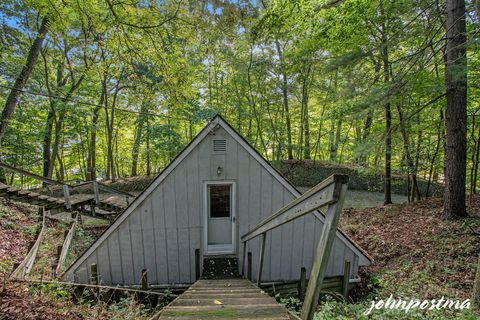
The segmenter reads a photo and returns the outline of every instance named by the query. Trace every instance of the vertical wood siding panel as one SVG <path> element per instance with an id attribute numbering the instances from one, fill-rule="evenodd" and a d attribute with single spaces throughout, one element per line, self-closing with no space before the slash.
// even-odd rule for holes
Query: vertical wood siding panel
<path id="1" fill-rule="evenodd" d="M 84 284 L 88 283 L 88 277 L 85 263 L 83 263 L 74 273 L 74 281 L 78 283 L 84 283 Z"/>
<path id="2" fill-rule="evenodd" d="M 201 227 L 202 207 L 201 203 L 202 191 L 202 183 L 198 180 L 199 162 L 198 153 L 196 149 L 192 153 L 190 158 L 188 159 L 187 166 L 186 184 L 188 189 L 187 194 L 188 199 L 187 202 L 187 206 L 189 218 L 189 227 Z"/>
<path id="3" fill-rule="evenodd" d="M 148 275 L 148 281 L 151 283 L 157 283 L 156 268 L 156 254 L 155 245 L 154 228 L 152 216 L 152 198 L 154 194 L 152 194 L 145 199 L 143 208 L 140 216 L 143 240 L 143 247 L 144 259 L 145 263 L 144 268 L 147 269 Z"/>
<path id="4" fill-rule="evenodd" d="M 195 253 L 195 249 L 201 249 L 200 226 L 201 213 L 202 213 L 200 202 L 200 191 L 201 189 L 200 184 L 197 178 L 198 174 L 198 153 L 195 149 L 186 160 L 186 173 L 184 177 L 186 188 L 186 206 L 188 218 L 189 236 L 189 255 L 190 259 L 189 268 L 189 277 L 188 282 L 193 282 L 195 275 L 195 261 L 194 257 Z"/>
<path id="5" fill-rule="evenodd" d="M 350 275 L 352 278 L 353 274 L 353 268 L 352 268 L 354 264 L 354 257 L 355 255 L 351 249 L 345 246 L 344 247 L 345 249 L 344 260 L 350 261 L 351 263 L 351 270 Z M 342 275 L 343 273 L 343 265 L 339 270 L 335 270 L 334 276 L 335 275 Z"/>
<path id="6" fill-rule="evenodd" d="M 133 270 L 132 249 L 131 245 L 129 228 L 128 223 L 129 220 L 125 220 L 120 226 L 117 232 L 118 232 L 120 240 L 120 249 L 122 264 L 123 275 L 125 284 L 132 284 L 134 281 Z"/>
<path id="7" fill-rule="evenodd" d="M 108 237 L 107 242 L 109 250 L 109 254 L 111 261 L 110 265 L 111 275 L 111 285 L 123 284 L 124 281 L 123 276 L 122 266 L 120 256 L 120 248 L 118 238 L 118 233 L 119 232 L 115 231 Z"/>
<path id="8" fill-rule="evenodd" d="M 129 221 L 129 225 L 132 247 L 133 263 L 133 267 L 134 283 L 136 284 L 140 283 L 140 276 L 141 270 L 145 268 L 145 255 L 143 251 L 143 232 L 141 222 L 141 214 L 145 209 L 145 201 L 138 208 L 130 217 Z"/>
<path id="9" fill-rule="evenodd" d="M 166 228 L 166 235 L 168 243 L 167 251 L 168 255 L 168 259 L 169 281 L 171 283 L 180 283 L 180 272 L 178 262 L 179 264 L 178 239 L 178 232 L 177 228 Z"/>
<path id="10" fill-rule="evenodd" d="M 156 262 L 155 266 L 158 284 L 168 283 L 167 245 L 166 237 L 165 233 L 165 218 L 163 192 L 163 184 L 156 188 L 152 196 L 152 208 L 154 231 L 155 238 L 156 244 L 155 246 L 156 250 Z"/>
<path id="11" fill-rule="evenodd" d="M 267 171 L 262 168 L 261 181 L 261 212 L 262 220 L 271 215 L 272 199 L 271 200 L 273 177 Z M 271 279 L 270 266 L 270 262 L 271 258 L 270 251 L 269 247 L 271 246 L 271 232 L 268 231 L 265 246 L 266 246 L 264 260 L 264 265 L 262 274 L 262 278 L 266 280 Z"/>
<path id="12" fill-rule="evenodd" d="M 261 184 L 261 170 L 260 166 L 258 162 L 252 158 L 249 158 L 249 228 L 250 228 L 258 224 L 261 220 L 260 193 L 262 185 Z M 259 255 L 259 237 L 258 237 L 249 241 L 250 246 L 250 250 L 252 253 L 252 270 L 255 280 L 257 273 L 258 269 Z"/>
<path id="13" fill-rule="evenodd" d="M 190 254 L 189 228 L 189 219 L 187 207 L 187 202 L 188 198 L 187 193 L 187 183 L 186 178 L 188 161 L 185 161 L 176 168 L 174 176 L 175 178 L 175 198 L 177 219 L 178 239 L 179 274 L 180 282 L 184 283 L 188 283 L 190 279 L 190 271 L 193 259 Z"/>
<path id="14" fill-rule="evenodd" d="M 335 274 L 336 270 L 343 270 L 344 258 L 345 247 L 338 238 L 335 238 L 332 248 L 332 251 L 330 256 L 326 274 L 326 276 L 332 276 Z"/>
<path id="15" fill-rule="evenodd" d="M 187 228 L 178 228 L 178 237 L 179 271 L 179 281 L 182 283 L 189 283 L 190 279 L 191 261 L 192 261 L 194 265 L 194 257 L 191 257 L 190 250 L 190 245 L 189 238 L 191 229 Z"/>
<path id="16" fill-rule="evenodd" d="M 178 237 L 176 206 L 175 187 L 175 174 L 173 171 L 167 178 L 164 183 L 164 205 L 166 234 L 168 267 L 169 279 L 170 283 L 179 283 L 179 266 Z"/>
<path id="17" fill-rule="evenodd" d="M 225 178 L 228 179 L 237 179 L 238 175 L 237 176 L 238 160 L 238 156 L 237 152 L 238 144 L 235 140 L 230 137 L 226 137 L 227 143 L 227 149 L 225 165 Z"/>
<path id="18" fill-rule="evenodd" d="M 94 255 L 97 262 L 97 266 L 98 278 L 99 284 L 103 285 L 107 285 L 111 284 L 110 264 L 108 256 L 108 249 L 106 241 L 99 246 Z"/>
<path id="19" fill-rule="evenodd" d="M 293 245 L 292 251 L 291 266 L 291 274 L 290 279 L 299 279 L 301 270 L 303 257 L 302 256 L 302 252 L 303 244 L 305 236 L 303 232 L 304 224 L 304 218 L 299 218 L 291 223 L 293 231 L 292 237 L 293 237 L 291 242 Z"/>
<path id="20" fill-rule="evenodd" d="M 307 270 L 307 277 L 309 277 L 309 273 L 313 259 L 312 256 L 314 252 L 315 244 L 315 222 L 316 218 L 312 214 L 308 214 L 305 218 L 304 241 L 304 246 L 302 249 L 302 267 L 305 267 Z"/>
<path id="21" fill-rule="evenodd" d="M 175 192 L 173 196 L 175 197 L 175 208 L 177 219 L 177 227 L 182 228 L 186 228 L 189 224 L 189 220 L 187 208 L 187 186 L 185 177 L 187 173 L 186 168 L 187 163 L 183 162 L 176 168 L 173 174 L 175 181 Z"/>
<path id="22" fill-rule="evenodd" d="M 237 177 L 237 221 L 239 236 L 237 237 L 238 239 L 247 232 L 250 228 L 249 213 L 250 208 L 249 201 L 249 175 L 250 177 L 249 168 L 249 156 L 244 149 L 235 142 L 237 149 L 237 162 L 238 160 L 237 169 L 238 172 Z M 244 265 L 243 256 L 243 244 L 241 247 L 242 251 L 238 253 L 239 261 L 239 265 L 242 266 Z M 248 251 L 251 245 L 247 242 L 247 249 Z M 245 265 L 245 271 L 246 269 L 246 263 Z"/>
<path id="23" fill-rule="evenodd" d="M 359 257 L 356 255 L 354 255 L 354 260 L 352 265 L 352 269 L 350 274 L 350 278 L 354 278 L 357 277 L 358 273 L 358 269 L 359 267 L 358 265 L 359 261 Z"/>
<path id="24" fill-rule="evenodd" d="M 281 268 L 282 264 L 289 263 L 288 261 L 281 261 L 281 228 L 277 228 L 271 232 L 271 243 L 270 247 L 271 255 L 271 280 L 281 280 Z M 272 211 L 276 211 L 285 205 L 283 193 L 283 186 L 282 186 L 274 180 L 274 183 L 272 189 Z"/>
<path id="25" fill-rule="evenodd" d="M 281 279 L 286 280 L 291 279 L 292 271 L 293 247 L 293 225 L 291 222 L 280 227 L 282 230 L 282 237 L 281 242 L 282 246 L 281 273 Z M 291 195 L 288 190 L 284 189 L 284 199 L 288 199 Z M 287 203 L 291 201 L 292 200 L 287 200 Z"/>
<path id="26" fill-rule="evenodd" d="M 186 280 L 186 282 L 191 283 L 195 282 L 195 262 L 194 258 L 195 254 L 195 249 L 199 249 L 201 250 L 202 245 L 201 238 L 202 240 L 201 233 L 202 229 L 199 227 L 192 227 L 189 229 L 190 235 L 189 234 L 190 248 L 190 256 L 192 257 L 192 261 L 193 261 L 190 267 L 190 270 L 189 279 Z M 199 270 L 202 270 L 202 261 L 200 261 L 201 266 L 200 264 L 201 269 Z"/>
<path id="27" fill-rule="evenodd" d="M 175 183 L 174 172 L 171 172 L 164 182 L 163 185 L 164 194 L 163 201 L 164 199 L 165 219 L 165 226 L 167 229 L 176 228 L 177 226 L 177 217 L 175 203 L 176 198 L 175 197 Z"/>

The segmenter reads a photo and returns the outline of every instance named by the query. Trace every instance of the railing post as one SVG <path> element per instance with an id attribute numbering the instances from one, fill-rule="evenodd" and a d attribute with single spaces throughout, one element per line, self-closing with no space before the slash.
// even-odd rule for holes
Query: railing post
<path id="1" fill-rule="evenodd" d="M 200 276 L 200 249 L 195 249 L 195 281 L 199 280 Z"/>
<path id="2" fill-rule="evenodd" d="M 91 277 L 90 282 L 91 284 L 98 285 L 98 273 L 97 264 L 95 263 L 93 264 L 91 264 L 90 269 L 91 273 Z"/>
<path id="3" fill-rule="evenodd" d="M 70 196 L 69 191 L 69 186 L 65 184 L 63 186 L 64 199 L 65 201 L 65 206 L 67 210 L 70 210 L 71 208 Z"/>
<path id="4" fill-rule="evenodd" d="M 323 281 L 327 267 L 328 261 L 336 234 L 339 219 L 347 188 L 347 184 L 341 184 L 340 194 L 337 202 L 330 205 L 328 207 L 322 230 L 322 233 L 317 247 L 309 281 L 301 315 L 302 320 L 309 320 L 313 319 L 315 310 L 318 302 Z"/>
<path id="5" fill-rule="evenodd" d="M 306 268 L 302 266 L 300 274 L 300 278 L 298 292 L 298 297 L 300 301 L 304 301 L 305 296 L 306 282 Z"/>
<path id="6" fill-rule="evenodd" d="M 266 237 L 266 233 L 262 233 L 261 243 L 259 260 L 259 264 L 257 276 L 257 286 L 260 286 L 261 282 L 261 277 L 263 269 L 264 258 L 265 248 Z"/>
<path id="7" fill-rule="evenodd" d="M 246 253 L 247 245 L 246 241 L 244 242 L 243 243 L 243 251 L 242 268 L 241 274 L 244 278 L 245 276 L 245 271 L 246 257 Z"/>
<path id="8" fill-rule="evenodd" d="M 252 253 L 250 252 L 248 252 L 247 257 L 247 277 L 251 282 L 252 280 Z"/>
<path id="9" fill-rule="evenodd" d="M 94 195 L 94 198 L 95 204 L 99 204 L 100 203 L 99 194 L 99 190 L 98 183 L 97 181 L 93 181 L 92 183 Z"/>
<path id="10" fill-rule="evenodd" d="M 141 287 L 143 291 L 148 291 L 148 276 L 147 269 L 142 269 L 141 276 Z"/>
<path id="11" fill-rule="evenodd" d="M 348 290 L 350 275 L 350 270 L 351 262 L 349 261 L 345 261 L 344 266 L 344 271 L 342 287 L 342 294 L 346 299 L 347 297 Z"/>

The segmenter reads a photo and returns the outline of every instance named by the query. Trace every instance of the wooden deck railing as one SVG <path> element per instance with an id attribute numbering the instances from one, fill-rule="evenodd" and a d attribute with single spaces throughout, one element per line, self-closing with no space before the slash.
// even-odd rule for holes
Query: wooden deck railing
<path id="1" fill-rule="evenodd" d="M 108 185 L 102 183 L 95 180 L 91 181 L 84 181 L 76 180 L 75 179 L 76 183 L 67 183 L 64 181 L 59 181 L 49 178 L 44 177 L 28 171 L 0 162 L 0 167 L 9 171 L 15 172 L 21 175 L 27 176 L 33 179 L 40 181 L 45 184 L 52 186 L 61 186 L 65 203 L 65 207 L 68 211 L 72 209 L 70 193 L 77 188 L 87 187 L 91 187 L 94 198 L 95 203 L 98 204 L 100 200 L 99 196 L 100 190 L 111 193 L 119 194 L 125 196 L 126 202 L 128 206 L 130 204 L 131 200 L 135 198 L 135 195 L 129 193 L 112 187 Z"/>
<path id="2" fill-rule="evenodd" d="M 257 277 L 257 285 L 260 285 L 264 262 L 266 233 L 285 224 L 295 220 L 323 207 L 328 206 L 325 216 L 321 237 L 318 243 L 302 310 L 301 317 L 304 320 L 309 320 L 313 319 L 315 309 L 317 305 L 330 254 L 335 237 L 339 219 L 347 189 L 347 184 L 349 179 L 347 175 L 334 174 L 323 181 L 264 220 L 241 237 L 243 245 L 243 259 L 242 272 L 244 275 L 247 246 L 247 242 L 252 239 L 261 236 L 259 262 Z"/>

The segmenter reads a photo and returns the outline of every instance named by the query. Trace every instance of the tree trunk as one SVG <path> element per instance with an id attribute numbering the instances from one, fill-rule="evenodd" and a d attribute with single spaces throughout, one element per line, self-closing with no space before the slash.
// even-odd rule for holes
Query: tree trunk
<path id="1" fill-rule="evenodd" d="M 456 219 L 467 215 L 465 202 L 466 198 L 466 113 L 467 78 L 466 61 L 466 35 L 465 0 L 447 0 L 447 21 L 446 25 L 447 35 L 447 40 L 446 84 L 447 90 L 446 95 L 447 99 L 446 122 L 447 131 L 446 134 L 446 162 L 445 183 L 444 204 L 443 219 Z"/>
<path id="2" fill-rule="evenodd" d="M 55 102 L 51 101 L 46 123 L 43 142 L 43 177 L 49 177 L 49 169 L 51 157 L 51 152 L 52 134 L 55 115 Z"/>
<path id="3" fill-rule="evenodd" d="M 304 153 L 303 158 L 307 160 L 311 159 L 310 152 L 311 154 L 310 141 L 310 134 L 309 113 L 308 109 L 309 95 L 309 88 L 310 66 L 309 66 L 305 75 L 302 88 L 302 101 L 303 119 L 304 141 Z"/>
<path id="4" fill-rule="evenodd" d="M 407 162 L 408 170 L 408 176 L 410 188 L 408 194 L 411 195 L 411 200 L 415 202 L 415 196 L 419 200 L 421 200 L 421 197 L 417 181 L 416 174 L 416 170 L 414 162 L 410 151 L 410 147 L 408 135 L 406 131 L 405 125 L 403 121 L 403 114 L 402 109 L 400 104 L 397 104 L 397 108 L 399 119 L 401 132 L 404 144 L 404 150 Z M 410 200 L 410 195 L 409 198 Z"/>
<path id="5" fill-rule="evenodd" d="M 90 143 L 89 150 L 87 158 L 87 180 L 89 181 L 96 180 L 96 138 L 98 119 L 98 114 L 100 111 L 100 106 L 96 106 L 93 112 L 92 119 L 92 127 L 90 137 Z M 105 92 L 102 87 L 101 97 L 100 98 L 99 105 L 103 105 L 105 96 Z"/>
<path id="6" fill-rule="evenodd" d="M 386 123 L 385 132 L 385 168 L 384 201 L 384 205 L 390 204 L 392 203 L 391 192 L 391 136 L 391 107 L 390 102 L 389 91 L 386 96 L 387 101 L 385 105 L 385 125 Z M 387 86 L 390 82 L 390 67 L 388 53 L 388 42 L 385 23 L 383 23 L 381 27 L 382 33 L 382 40 L 381 38 L 382 46 L 382 56 L 384 76 L 384 82 Z M 383 16 L 383 6 L 379 9 L 381 9 Z"/>
<path id="7" fill-rule="evenodd" d="M 44 40 L 48 31 L 49 18 L 44 17 L 37 35 L 29 51 L 27 60 L 14 84 L 14 89 L 11 90 L 6 100 L 5 106 L 1 115 L 0 122 L 0 144 L 1 144 L 10 120 L 14 113 L 20 97 L 21 91 L 26 84 L 34 68 Z"/>
<path id="8" fill-rule="evenodd" d="M 147 169 L 147 176 L 150 177 L 151 173 L 151 169 L 150 150 L 150 127 L 149 118 L 147 114 L 146 119 L 146 124 L 147 128 L 146 137 L 146 151 Z"/>
<path id="9" fill-rule="evenodd" d="M 433 177 L 435 178 L 434 171 L 435 162 L 439 153 L 442 139 L 442 126 L 444 119 L 443 113 L 443 109 L 441 107 L 440 112 L 440 119 L 437 132 L 437 142 L 434 153 L 431 160 L 430 166 L 429 175 L 426 191 L 426 197 L 430 197 L 430 188 L 432 180 L 432 176 Z M 435 183 L 438 180 L 434 179 Z"/>
<path id="10" fill-rule="evenodd" d="M 52 135 L 56 112 L 56 106 L 59 101 L 52 98 L 50 98 L 50 106 L 46 122 L 44 135 L 43 142 L 43 176 L 50 178 L 49 173 L 50 164 L 51 160 L 51 153 Z M 65 85 L 66 81 L 64 79 L 64 58 L 57 64 L 56 87 L 56 92 Z M 42 51 L 42 55 L 44 62 L 45 68 L 45 83 L 48 91 L 50 95 L 54 95 L 50 87 L 49 81 L 48 64 L 45 55 Z"/>
<path id="11" fill-rule="evenodd" d="M 144 102 L 140 110 L 140 113 L 137 118 L 137 124 L 136 128 L 135 133 L 134 143 L 132 151 L 132 164 L 131 173 L 132 177 L 137 175 L 138 160 L 141 141 L 145 117 L 144 113 L 146 110 L 145 105 L 146 107 L 146 103 Z"/>
<path id="12" fill-rule="evenodd" d="M 473 178 L 473 194 L 476 194 L 476 186 L 478 178 L 479 161 L 480 153 L 480 125 L 479 125 L 477 138 L 477 142 L 475 152 L 475 162 Z"/>
<path id="13" fill-rule="evenodd" d="M 480 252 L 479 254 L 478 261 L 477 263 L 476 274 L 474 282 L 472 298 L 472 303 L 473 307 L 478 309 L 479 311 L 480 309 Z"/>
<path id="14" fill-rule="evenodd" d="M 284 62 L 282 57 L 282 52 L 279 41 L 277 39 L 276 43 L 277 53 L 278 53 L 281 66 L 282 84 L 281 88 L 282 92 L 282 97 L 283 105 L 285 116 L 286 127 L 287 133 L 287 156 L 289 160 L 293 160 L 293 148 L 292 141 L 291 122 L 289 109 L 288 96 L 288 80 L 286 72 L 284 69 Z"/>

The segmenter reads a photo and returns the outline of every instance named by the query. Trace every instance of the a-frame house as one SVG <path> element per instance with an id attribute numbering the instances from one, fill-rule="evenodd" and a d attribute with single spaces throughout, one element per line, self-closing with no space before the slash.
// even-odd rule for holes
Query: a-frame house
<path id="1" fill-rule="evenodd" d="M 151 285 L 188 284 L 195 282 L 195 250 L 200 249 L 201 263 L 208 255 L 236 257 L 241 267 L 243 255 L 240 237 L 265 218 L 300 195 L 298 191 L 257 152 L 218 114 L 209 123 L 79 258 L 63 274 L 62 279 L 87 284 L 90 278 L 90 265 L 96 263 L 99 282 L 106 285 L 132 286 L 140 283 L 142 269 L 148 270 L 148 280 Z M 285 281 L 298 279 L 301 267 L 306 267 L 308 276 L 313 262 L 314 253 L 322 228 L 324 217 L 321 212 L 314 212 L 272 231 L 267 235 L 262 281 Z M 343 275 L 344 261 L 351 261 L 351 282 L 358 280 L 358 267 L 371 264 L 371 258 L 339 229 L 337 231 L 326 275 L 330 277 Z M 260 244 L 258 238 L 248 242 L 247 250 L 258 258 Z M 257 273 L 258 259 L 253 259 L 252 269 L 254 277 Z"/>

